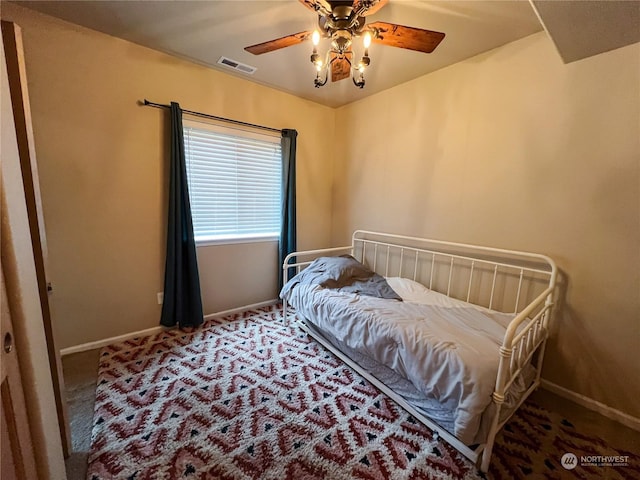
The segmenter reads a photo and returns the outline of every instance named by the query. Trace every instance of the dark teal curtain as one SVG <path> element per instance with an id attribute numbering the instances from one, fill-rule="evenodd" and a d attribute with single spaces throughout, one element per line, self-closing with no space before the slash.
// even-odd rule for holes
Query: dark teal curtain
<path id="1" fill-rule="evenodd" d="M 164 296 L 160 324 L 164 326 L 196 327 L 203 323 L 203 312 L 196 252 L 187 180 L 182 119 L 182 111 L 178 103 L 172 102 L 170 107 L 171 125 L 170 172 L 170 182 L 164 290 Z"/>
<path id="2" fill-rule="evenodd" d="M 296 156 L 297 130 L 282 129 L 281 145 L 283 161 L 282 214 L 282 222 L 279 247 L 278 266 L 278 288 L 281 289 L 283 285 L 283 273 L 282 266 L 285 257 L 292 252 L 296 251 Z M 295 273 L 295 269 L 291 268 L 288 274 L 290 279 Z"/>

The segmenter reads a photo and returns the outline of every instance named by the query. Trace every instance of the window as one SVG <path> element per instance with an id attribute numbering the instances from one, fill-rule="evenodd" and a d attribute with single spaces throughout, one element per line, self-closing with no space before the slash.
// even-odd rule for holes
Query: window
<path id="1" fill-rule="evenodd" d="M 183 125 L 187 174 L 195 238 L 198 243 L 221 243 L 246 240 L 275 239 L 280 236 L 281 216 L 281 186 L 282 164 L 280 137 L 276 137 L 222 127 L 210 124 L 185 120 Z"/>

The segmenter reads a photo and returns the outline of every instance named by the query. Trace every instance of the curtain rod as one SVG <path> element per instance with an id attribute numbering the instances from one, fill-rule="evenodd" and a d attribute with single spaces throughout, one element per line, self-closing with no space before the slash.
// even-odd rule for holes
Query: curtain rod
<path id="1" fill-rule="evenodd" d="M 259 125 L 249 123 L 203 113 L 189 110 L 182 109 L 183 112 L 194 116 L 206 118 L 242 126 L 248 127 L 274 132 L 281 134 L 283 130 L 270 127 Z M 150 106 L 158 108 L 170 108 L 170 105 L 162 104 L 151 102 L 146 99 L 141 104 L 145 106 Z"/>

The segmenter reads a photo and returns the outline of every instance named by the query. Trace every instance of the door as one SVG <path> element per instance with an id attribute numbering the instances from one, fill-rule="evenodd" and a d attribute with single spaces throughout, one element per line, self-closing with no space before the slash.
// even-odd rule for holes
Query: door
<path id="1" fill-rule="evenodd" d="M 16 135 L 23 180 L 28 217 L 41 306 L 52 380 L 63 451 L 65 458 L 70 455 L 71 447 L 70 431 L 67 413 L 65 389 L 59 350 L 56 344 L 49 302 L 49 283 L 46 269 L 47 257 L 46 239 L 40 192 L 33 134 L 21 31 L 13 22 L 1 21 L 2 36 Z"/>
<path id="2" fill-rule="evenodd" d="M 0 446 L 1 450 L 0 475 L 1 480 L 12 480 L 33 479 L 37 478 L 35 460 L 28 422 L 17 356 L 15 347 L 10 308 L 6 291 L 4 269 L 3 267 L 0 278 L 1 288 L 0 309 L 1 307 L 0 354 L 1 385 L 0 389 L 1 417 L 1 431 Z"/>

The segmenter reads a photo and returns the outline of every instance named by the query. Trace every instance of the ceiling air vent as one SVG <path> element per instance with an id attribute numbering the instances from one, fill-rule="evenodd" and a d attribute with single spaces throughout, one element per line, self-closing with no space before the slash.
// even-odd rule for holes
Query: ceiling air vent
<path id="1" fill-rule="evenodd" d="M 231 69 L 247 74 L 253 74 L 257 69 L 256 67 L 250 66 L 233 60 L 223 56 L 221 56 L 217 63 Z"/>

